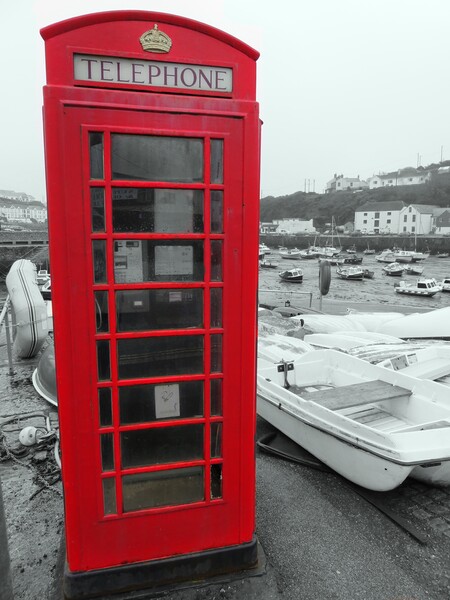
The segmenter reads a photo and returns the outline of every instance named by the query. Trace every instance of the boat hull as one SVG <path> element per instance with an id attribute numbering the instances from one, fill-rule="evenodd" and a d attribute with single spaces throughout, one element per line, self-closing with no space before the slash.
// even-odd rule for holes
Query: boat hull
<path id="1" fill-rule="evenodd" d="M 280 431 L 332 469 L 353 483 L 374 491 L 389 491 L 401 485 L 411 473 L 414 467 L 396 464 L 384 458 L 377 456 L 335 437 L 329 433 L 321 430 L 317 424 L 308 423 L 299 419 L 284 411 L 260 394 L 257 395 L 257 411 L 260 416 L 269 422 Z"/>

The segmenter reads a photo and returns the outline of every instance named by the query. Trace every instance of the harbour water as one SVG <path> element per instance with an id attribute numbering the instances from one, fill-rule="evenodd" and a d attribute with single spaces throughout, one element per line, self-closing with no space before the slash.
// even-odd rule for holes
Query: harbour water
<path id="1" fill-rule="evenodd" d="M 405 274 L 400 278 L 385 275 L 382 270 L 384 263 L 377 262 L 376 255 L 363 255 L 362 267 L 374 272 L 373 279 L 365 279 L 361 281 L 343 280 L 336 275 L 336 266 L 331 266 L 331 283 L 326 299 L 349 304 L 379 304 L 382 310 L 398 309 L 398 305 L 425 310 L 431 310 L 450 306 L 450 293 L 440 292 L 432 297 L 424 297 L 400 295 L 395 292 L 394 285 L 401 280 L 412 283 L 417 280 L 417 276 Z M 265 258 L 279 267 L 272 269 L 259 268 L 259 303 L 268 303 L 283 304 L 288 298 L 291 305 L 308 307 L 311 297 L 316 304 L 320 296 L 319 283 L 319 263 L 318 259 L 299 260 L 285 259 L 281 258 L 278 249 L 272 249 L 271 253 Z M 450 258 L 439 258 L 431 256 L 416 264 L 424 267 L 422 277 L 435 278 L 438 282 L 446 277 L 450 277 Z M 278 275 L 280 271 L 299 267 L 303 272 L 303 283 L 282 282 Z M 264 290 L 277 290 L 277 292 L 268 292 Z"/>

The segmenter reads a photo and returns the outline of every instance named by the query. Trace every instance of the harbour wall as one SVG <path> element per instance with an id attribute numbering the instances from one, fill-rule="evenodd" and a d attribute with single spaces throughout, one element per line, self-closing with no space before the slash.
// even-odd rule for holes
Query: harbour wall
<path id="1" fill-rule="evenodd" d="M 427 252 L 434 254 L 445 252 L 450 252 L 450 236 L 426 235 L 421 235 L 416 237 L 413 235 L 342 235 L 331 237 L 332 236 L 313 234 L 260 234 L 260 243 L 264 243 L 273 248 L 277 248 L 283 246 L 290 248 L 296 247 L 300 249 L 306 248 L 312 245 L 320 246 L 329 245 L 340 247 L 344 250 L 355 245 L 357 252 L 362 252 L 369 248 L 379 252 L 386 249 L 396 247 L 405 250 L 415 250 L 419 252 Z"/>

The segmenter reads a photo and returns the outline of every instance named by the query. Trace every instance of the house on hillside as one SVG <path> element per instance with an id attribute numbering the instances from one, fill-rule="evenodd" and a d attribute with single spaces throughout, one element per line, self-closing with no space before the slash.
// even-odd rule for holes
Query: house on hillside
<path id="1" fill-rule="evenodd" d="M 450 209 L 444 208 L 439 211 L 439 214 L 435 214 L 434 227 L 434 233 L 444 235 L 450 235 Z"/>
<path id="2" fill-rule="evenodd" d="M 275 233 L 286 233 L 290 234 L 303 233 L 316 233 L 313 223 L 313 219 L 308 221 L 299 219 L 289 218 L 285 218 L 280 220 L 274 220 L 273 222 L 276 226 Z"/>
<path id="3" fill-rule="evenodd" d="M 430 181 L 432 175 L 431 171 L 427 171 L 420 167 L 416 169 L 412 167 L 407 167 L 393 172 L 380 174 L 379 175 L 368 178 L 367 182 L 370 189 L 375 189 L 385 187 L 397 186 L 414 185 L 422 184 Z"/>
<path id="4" fill-rule="evenodd" d="M 277 228 L 276 224 L 271 222 L 269 223 L 265 223 L 260 222 L 260 224 L 259 228 L 260 234 L 275 233 Z"/>
<path id="5" fill-rule="evenodd" d="M 369 187 L 367 181 L 360 180 L 359 176 L 355 178 L 347 177 L 342 176 L 344 175 L 337 175 L 335 174 L 332 180 L 327 182 L 326 193 L 332 193 L 338 191 L 352 191 L 361 190 Z"/>
<path id="6" fill-rule="evenodd" d="M 401 210 L 406 206 L 402 201 L 387 201 L 377 203 L 373 202 L 362 206 L 355 211 L 355 231 L 360 231 L 364 233 L 374 234 L 385 233 L 398 233 L 400 214 Z"/>
<path id="7" fill-rule="evenodd" d="M 8 221 L 25 222 L 30 222 L 34 220 L 38 222 L 47 222 L 47 209 L 45 205 L 39 202 L 35 201 L 24 202 L 6 199 L 0 197 L 0 217 L 5 217 Z"/>

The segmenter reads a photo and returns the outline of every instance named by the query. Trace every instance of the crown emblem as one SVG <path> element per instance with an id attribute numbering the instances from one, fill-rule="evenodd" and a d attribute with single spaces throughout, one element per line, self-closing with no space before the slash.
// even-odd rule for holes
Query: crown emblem
<path id="1" fill-rule="evenodd" d="M 165 33 L 159 30 L 157 24 L 155 24 L 153 29 L 146 32 L 140 37 L 140 42 L 142 46 L 143 50 L 150 52 L 161 53 L 168 53 L 172 45 L 172 41 L 169 36 Z"/>

